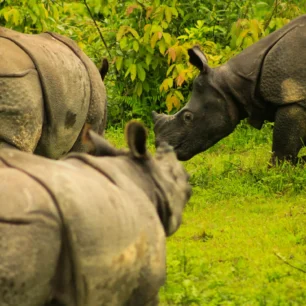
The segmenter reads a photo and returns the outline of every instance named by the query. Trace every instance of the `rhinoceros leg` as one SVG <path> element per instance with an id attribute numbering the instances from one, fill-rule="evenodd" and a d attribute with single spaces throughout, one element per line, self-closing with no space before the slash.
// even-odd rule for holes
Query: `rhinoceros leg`
<path id="1" fill-rule="evenodd" d="M 58 258 L 60 243 L 58 237 L 58 233 L 54 232 L 50 227 L 39 222 L 29 223 L 27 222 L 23 223 L 0 220 L 0 306 L 42 306 L 47 301 L 52 293 L 52 281 L 56 268 Z"/>
<path id="2" fill-rule="evenodd" d="M 298 154 L 300 150 L 303 146 L 306 140 L 306 111 L 301 105 L 294 104 L 279 107 L 276 113 L 275 120 L 273 135 L 273 144 L 272 149 L 273 153 L 271 162 L 274 166 L 277 162 L 277 161 L 282 162 L 286 160 L 291 162 L 295 165 L 298 161 Z M 302 157 L 302 162 L 304 159 Z"/>
<path id="3" fill-rule="evenodd" d="M 56 300 L 53 300 L 43 305 L 44 306 L 67 306 L 65 305 L 60 302 Z"/>

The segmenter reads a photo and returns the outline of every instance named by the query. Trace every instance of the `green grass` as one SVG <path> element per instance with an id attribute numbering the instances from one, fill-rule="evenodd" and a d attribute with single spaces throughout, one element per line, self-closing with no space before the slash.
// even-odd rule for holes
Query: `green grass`
<path id="1" fill-rule="evenodd" d="M 160 293 L 161 305 L 306 305 L 306 166 L 299 165 L 295 167 L 287 164 L 276 168 L 268 169 L 271 147 L 272 126 L 268 124 L 260 132 L 242 123 L 235 132 L 209 150 L 184 163 L 191 176 L 190 180 L 193 187 L 193 195 L 184 212 L 183 223 L 180 228 L 167 242 L 167 281 Z M 122 131 L 108 130 L 106 136 L 111 142 L 120 147 L 125 146 Z M 151 131 L 149 140 L 150 150 L 154 151 L 153 146 L 153 136 Z"/>

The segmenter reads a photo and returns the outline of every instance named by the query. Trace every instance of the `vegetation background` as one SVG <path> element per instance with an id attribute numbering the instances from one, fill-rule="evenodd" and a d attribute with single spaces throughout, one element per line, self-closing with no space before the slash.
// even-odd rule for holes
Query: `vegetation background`
<path id="1" fill-rule="evenodd" d="M 294 167 L 287 164 L 271 169 L 267 168 L 271 147 L 271 131 L 274 123 L 266 123 L 261 131 L 255 131 L 243 121 L 232 135 L 221 141 L 212 148 L 188 161 L 185 165 L 190 174 L 194 194 L 186 208 L 181 229 L 167 241 L 168 279 L 161 292 L 161 305 L 306 305 L 306 211 L 305 200 L 306 172 L 302 165 Z M 187 48 L 198 43 L 205 52 L 211 66 L 218 66 L 247 47 L 306 11 L 306 0 L 188 0 L 138 0 L 134 1 L 118 0 L 0 0 L 0 25 L 27 33 L 54 31 L 73 38 L 98 66 L 104 56 L 110 61 L 110 71 L 105 79 L 108 92 L 108 126 L 106 137 L 117 146 L 124 146 L 122 129 L 126 121 L 132 118 L 138 118 L 151 126 L 151 111 L 172 113 L 181 108 L 188 99 L 193 78 L 198 73 L 188 62 Z M 153 135 L 150 131 L 150 145 L 153 152 Z M 94 22 L 93 17 L 100 31 L 100 35 Z"/>

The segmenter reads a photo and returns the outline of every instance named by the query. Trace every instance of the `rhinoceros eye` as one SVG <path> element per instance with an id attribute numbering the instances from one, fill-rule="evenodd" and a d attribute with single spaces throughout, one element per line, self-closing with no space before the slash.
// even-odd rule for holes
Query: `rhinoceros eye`
<path id="1" fill-rule="evenodd" d="M 193 115 L 192 113 L 187 111 L 187 113 L 186 111 L 183 115 L 183 118 L 186 123 L 190 123 L 193 119 Z"/>

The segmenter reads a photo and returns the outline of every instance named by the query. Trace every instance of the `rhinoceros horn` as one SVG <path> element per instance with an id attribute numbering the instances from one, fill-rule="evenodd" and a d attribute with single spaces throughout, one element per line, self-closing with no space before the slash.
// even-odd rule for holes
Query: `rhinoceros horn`
<path id="1" fill-rule="evenodd" d="M 152 114 L 153 122 L 156 123 L 158 119 L 163 115 L 161 114 L 156 113 L 158 112 L 153 111 L 152 110 Z"/>

